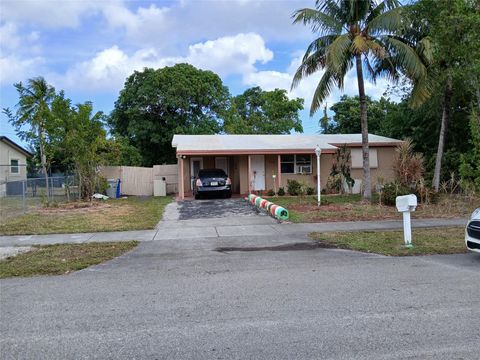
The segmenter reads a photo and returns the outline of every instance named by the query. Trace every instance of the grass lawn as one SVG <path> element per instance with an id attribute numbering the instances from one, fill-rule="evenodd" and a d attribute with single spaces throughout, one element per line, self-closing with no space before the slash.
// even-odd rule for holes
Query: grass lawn
<path id="1" fill-rule="evenodd" d="M 129 197 L 125 199 L 110 199 L 106 201 L 95 201 L 91 203 L 74 202 L 61 204 L 57 207 L 41 208 L 27 214 L 8 219 L 4 224 L 0 225 L 0 235 L 39 234 L 83 232 L 118 231 L 132 230 L 153 229 L 161 218 L 166 205 L 172 201 L 172 197 Z"/>
<path id="2" fill-rule="evenodd" d="M 380 205 L 375 197 L 371 204 L 367 204 L 363 203 L 360 195 L 322 195 L 322 204 L 320 208 L 317 207 L 317 196 L 291 197 L 286 196 L 267 198 L 271 201 L 286 208 L 289 212 L 290 216 L 290 221 L 297 223 L 302 223 L 332 221 L 352 221 L 373 220 L 402 219 L 401 214 L 399 214 L 394 206 L 388 206 Z M 441 195 L 438 203 L 427 205 L 419 204 L 416 211 L 412 213 L 412 218 L 443 218 L 468 217 L 474 209 L 480 205 L 480 198 L 470 198 L 459 195 Z"/>
<path id="3" fill-rule="evenodd" d="M 4 278 L 18 276 L 24 277 L 42 275 L 56 275 L 67 274 L 71 272 L 80 270 L 89 266 L 101 263 L 116 257 L 132 249 L 138 245 L 138 241 L 131 241 L 127 242 L 86 243 L 82 244 L 63 244 L 39 246 L 34 246 L 32 251 L 25 253 L 0 261 L 0 278 Z"/>
<path id="4" fill-rule="evenodd" d="M 467 252 L 464 241 L 464 228 L 456 227 L 451 227 L 447 228 L 436 228 L 412 229 L 412 239 L 413 248 L 404 248 L 403 231 L 376 231 L 354 232 L 322 233 L 311 233 L 310 237 L 314 240 L 339 248 L 393 256 L 427 255 L 438 254 L 446 254 L 463 253 Z"/>

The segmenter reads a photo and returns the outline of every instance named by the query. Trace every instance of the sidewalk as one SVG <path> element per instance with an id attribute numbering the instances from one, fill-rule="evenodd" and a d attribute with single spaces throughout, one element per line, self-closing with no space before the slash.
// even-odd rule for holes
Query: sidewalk
<path id="1" fill-rule="evenodd" d="M 399 229 L 403 227 L 402 221 L 370 221 L 313 223 L 293 224 L 288 223 L 276 224 L 259 224 L 252 218 L 253 222 L 247 225 L 236 222 L 226 225 L 216 219 L 196 221 L 180 220 L 166 224 L 160 225 L 157 229 L 149 230 L 114 232 L 60 234 L 0 236 L 0 247 L 55 244 L 60 243 L 73 243 L 123 241 L 135 240 L 140 241 L 151 241 L 174 240 L 230 237 L 255 236 L 275 237 L 304 236 L 311 232 L 361 231 L 370 230 L 380 230 Z M 459 226 L 466 226 L 466 221 L 463 217 L 453 219 L 415 219 L 411 221 L 414 228 Z"/>

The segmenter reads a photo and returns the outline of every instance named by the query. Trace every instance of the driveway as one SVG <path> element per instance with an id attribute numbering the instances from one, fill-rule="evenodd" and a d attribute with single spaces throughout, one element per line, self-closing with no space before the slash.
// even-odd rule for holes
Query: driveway
<path id="1" fill-rule="evenodd" d="M 184 201 L 180 203 L 178 220 L 206 219 L 219 218 L 241 217 L 266 216 L 264 212 L 258 212 L 243 199 L 212 199 L 208 200 L 196 200 Z"/>
<path id="2" fill-rule="evenodd" d="M 0 280 L 0 358 L 5 359 L 134 359 L 404 359 L 408 358 L 437 359 L 478 359 L 478 331 L 480 320 L 480 256 L 472 254 L 441 256 L 395 258 L 341 250 L 300 246 L 274 246 L 290 242 L 305 242 L 305 238 L 277 235 L 268 241 L 269 249 L 261 249 L 263 236 L 219 237 L 180 241 L 172 240 L 142 242 L 138 249 L 112 261 L 66 276 Z"/>
<path id="3" fill-rule="evenodd" d="M 181 240 L 190 239 L 197 239 L 213 237 L 232 236 L 242 234 L 246 236 L 264 234 L 272 234 L 278 232 L 275 225 L 279 223 L 272 217 L 250 205 L 244 199 L 213 199 L 211 200 L 197 200 L 169 203 L 165 209 L 163 218 L 157 226 L 158 232 L 153 240 L 162 240 L 177 239 Z"/>

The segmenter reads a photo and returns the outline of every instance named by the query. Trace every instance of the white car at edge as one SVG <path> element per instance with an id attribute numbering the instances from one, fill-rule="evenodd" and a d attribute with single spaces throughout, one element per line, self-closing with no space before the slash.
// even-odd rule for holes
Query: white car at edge
<path id="1" fill-rule="evenodd" d="M 466 246 L 468 250 L 480 253 L 480 208 L 477 208 L 472 214 L 467 225 L 465 232 L 465 240 Z"/>

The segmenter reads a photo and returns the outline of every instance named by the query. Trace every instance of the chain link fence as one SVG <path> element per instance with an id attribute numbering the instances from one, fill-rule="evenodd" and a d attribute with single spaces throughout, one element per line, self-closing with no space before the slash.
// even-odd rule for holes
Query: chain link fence
<path id="1" fill-rule="evenodd" d="M 13 217 L 21 215 L 40 208 L 44 206 L 67 201 L 77 198 L 79 192 L 77 176 L 71 175 L 69 176 L 56 176 L 48 177 L 48 184 L 46 178 L 30 178 L 25 180 L 11 181 L 0 183 L 0 224 Z"/>

